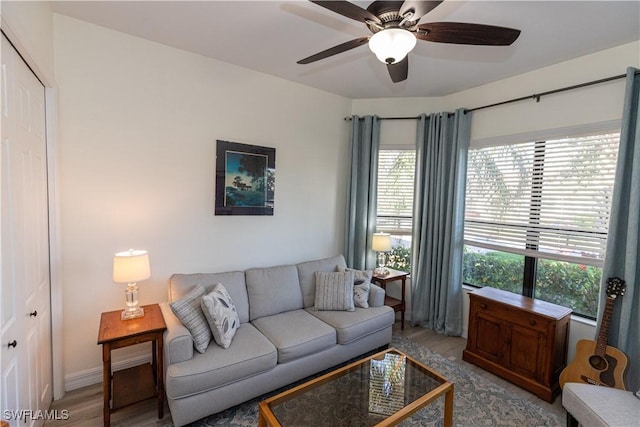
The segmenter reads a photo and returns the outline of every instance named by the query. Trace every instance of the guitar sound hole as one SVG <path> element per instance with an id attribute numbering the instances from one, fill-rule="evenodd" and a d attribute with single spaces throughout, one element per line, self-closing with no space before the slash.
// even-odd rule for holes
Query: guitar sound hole
<path id="1" fill-rule="evenodd" d="M 589 358 L 589 362 L 591 366 L 595 369 L 602 371 L 606 369 L 607 369 L 608 364 L 606 360 L 602 357 L 597 355 L 593 355 Z"/>

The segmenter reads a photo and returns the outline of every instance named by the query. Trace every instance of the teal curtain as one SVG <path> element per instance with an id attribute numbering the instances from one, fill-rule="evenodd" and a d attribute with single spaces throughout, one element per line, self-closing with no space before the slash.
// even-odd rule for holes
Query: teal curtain
<path id="1" fill-rule="evenodd" d="M 353 115 L 352 122 L 350 174 L 348 186 L 346 227 L 345 232 L 345 246 L 344 253 L 347 265 L 352 268 L 364 270 L 375 267 L 375 254 L 370 250 L 372 237 L 376 229 L 377 175 L 378 156 L 380 143 L 380 119 L 376 116 L 366 116 L 362 118 Z"/>
<path id="2" fill-rule="evenodd" d="M 627 72 L 627 82 L 616 174 L 612 200 L 607 246 L 604 262 L 599 305 L 600 309 L 598 327 L 600 328 L 606 297 L 606 282 L 610 277 L 621 277 L 626 283 L 626 291 L 620 300 L 616 299 L 610 327 L 608 344 L 626 353 L 629 362 L 626 378 L 627 390 L 640 390 L 640 211 L 640 111 L 639 107 L 640 85 L 640 71 L 630 67 Z"/>
<path id="3" fill-rule="evenodd" d="M 466 166 L 470 135 L 471 113 L 460 109 L 453 114 L 445 113 L 422 115 L 418 126 L 412 248 L 412 323 L 432 329 L 441 334 L 459 336 L 462 331 L 462 265 L 464 210 L 466 179 Z"/>

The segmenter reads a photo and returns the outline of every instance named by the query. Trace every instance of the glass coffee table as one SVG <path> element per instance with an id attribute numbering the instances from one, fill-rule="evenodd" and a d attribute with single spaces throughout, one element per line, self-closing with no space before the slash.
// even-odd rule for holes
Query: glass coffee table
<path id="1" fill-rule="evenodd" d="M 259 426 L 306 426 L 315 425 L 384 426 L 395 425 L 444 395 L 444 427 L 450 427 L 452 423 L 454 385 L 438 373 L 394 348 L 392 348 L 333 371 L 269 398 L 259 403 Z"/>

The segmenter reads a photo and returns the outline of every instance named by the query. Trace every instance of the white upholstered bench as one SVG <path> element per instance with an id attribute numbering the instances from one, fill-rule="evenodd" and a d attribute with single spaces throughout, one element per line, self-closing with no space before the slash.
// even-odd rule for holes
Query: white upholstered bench
<path id="1" fill-rule="evenodd" d="M 567 412 L 567 427 L 574 427 L 580 425 L 586 427 L 640 427 L 640 399 L 635 396 L 633 392 L 606 387 L 577 383 L 566 383 L 563 388 L 562 395 L 562 404 Z"/>

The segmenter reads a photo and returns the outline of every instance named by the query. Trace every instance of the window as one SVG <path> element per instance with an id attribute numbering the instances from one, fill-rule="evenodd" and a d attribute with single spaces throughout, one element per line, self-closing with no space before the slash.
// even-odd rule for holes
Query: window
<path id="1" fill-rule="evenodd" d="M 607 238 L 611 197 L 613 188 L 619 138 L 619 133 L 611 132 L 572 137 L 471 148 L 469 152 L 465 219 L 464 282 L 476 286 L 488 285 L 570 307 L 578 314 L 592 318 L 596 317 L 601 270 Z"/>
<path id="2" fill-rule="evenodd" d="M 410 273 L 413 201 L 415 162 L 415 150 L 380 149 L 378 160 L 377 209 L 377 231 L 390 233 L 392 237 L 392 251 L 388 256 L 387 267 Z"/>

